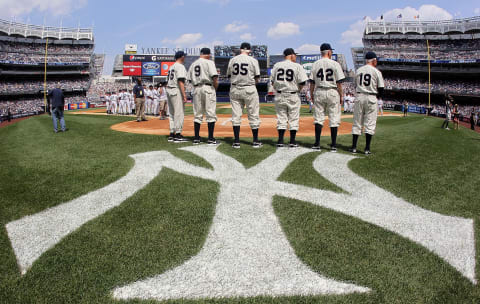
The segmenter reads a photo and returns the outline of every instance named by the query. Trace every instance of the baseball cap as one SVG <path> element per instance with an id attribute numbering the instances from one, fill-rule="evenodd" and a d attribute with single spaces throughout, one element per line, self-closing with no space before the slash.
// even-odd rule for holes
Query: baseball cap
<path id="1" fill-rule="evenodd" d="M 334 50 L 329 43 L 323 43 L 320 48 L 321 51 L 332 50 Z"/>
<path id="2" fill-rule="evenodd" d="M 200 54 L 203 55 L 210 55 L 211 53 L 211 52 L 210 48 L 203 48 L 200 50 Z"/>
<path id="3" fill-rule="evenodd" d="M 183 51 L 177 51 L 175 54 L 175 60 L 179 60 L 178 59 L 183 57 L 185 56 L 185 52 Z"/>
<path id="4" fill-rule="evenodd" d="M 374 52 L 370 51 L 368 53 L 367 51 L 365 58 L 366 60 L 375 59 L 377 58 L 377 56 Z"/>
<path id="5" fill-rule="evenodd" d="M 250 43 L 245 42 L 244 41 L 241 45 L 240 49 L 245 50 L 251 50 L 251 47 Z"/>
<path id="6" fill-rule="evenodd" d="M 286 49 L 285 49 L 283 53 L 285 57 L 291 55 L 296 54 L 294 55 L 299 55 L 296 53 L 295 52 L 293 48 L 288 48 Z"/>

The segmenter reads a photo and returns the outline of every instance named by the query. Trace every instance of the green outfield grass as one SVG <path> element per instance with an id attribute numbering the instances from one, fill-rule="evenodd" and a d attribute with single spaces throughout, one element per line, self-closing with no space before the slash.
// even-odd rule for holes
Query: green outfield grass
<path id="1" fill-rule="evenodd" d="M 176 145 L 168 143 L 165 136 L 129 134 L 110 130 L 110 125 L 133 119 L 125 117 L 65 114 L 69 132 L 54 134 L 50 117 L 46 115 L 31 118 L 0 129 L 0 303 L 157 303 L 153 301 L 114 301 L 110 292 L 116 287 L 161 273 L 179 265 L 199 252 L 205 240 L 214 215 L 219 186 L 215 182 L 207 181 L 165 169 L 148 185 L 114 209 L 84 225 L 38 259 L 26 275 L 21 277 L 5 227 L 9 222 L 73 199 L 114 182 L 126 174 L 135 165 L 129 155 L 149 151 L 166 150 L 186 161 L 202 167 L 212 168 L 208 162 L 192 153 L 177 149 L 191 144 Z M 313 270 L 335 280 L 351 282 L 372 289 L 371 293 L 339 296 L 220 299 L 193 301 L 168 301 L 175 303 L 480 303 L 480 287 L 473 284 L 443 260 L 426 249 L 396 234 L 354 218 L 303 202 L 276 196 L 273 205 L 285 233 L 299 258 Z M 462 127 L 458 131 L 441 129 L 442 120 L 416 115 L 408 117 L 379 117 L 378 132 L 372 143 L 373 155 L 367 158 L 361 155 L 349 163 L 350 168 L 359 175 L 413 204 L 442 214 L 475 219 L 477 280 L 480 276 L 480 262 L 480 135 Z M 319 153 L 312 152 L 297 158 L 282 174 L 279 180 L 337 192 L 344 191 L 318 174 L 311 165 Z M 245 144 L 239 151 L 231 148 L 231 138 L 224 138 L 218 149 L 248 167 L 254 166 L 274 152 L 274 139 L 264 139 L 265 147 L 256 150 Z M 351 135 L 345 135 L 338 138 L 340 153 L 345 153 L 351 143 Z M 262 107 L 262 114 L 274 114 L 274 107 Z M 300 144 L 311 144 L 314 138 L 299 138 Z M 323 136 L 321 146 L 326 148 L 330 140 Z M 364 140 L 362 136 L 358 148 L 363 152 Z M 220 109 L 222 114 L 232 113 L 229 109 Z M 308 114 L 308 109 L 302 109 L 302 114 Z"/>

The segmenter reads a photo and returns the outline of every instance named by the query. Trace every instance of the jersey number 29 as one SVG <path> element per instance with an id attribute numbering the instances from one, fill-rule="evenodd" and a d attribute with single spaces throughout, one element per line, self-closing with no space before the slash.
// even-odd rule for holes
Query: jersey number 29
<path id="1" fill-rule="evenodd" d="M 277 73 L 277 78 L 276 76 L 277 81 L 282 81 L 286 80 L 286 81 L 290 82 L 294 80 L 294 71 L 290 69 L 287 69 L 286 71 L 283 69 L 279 69 Z M 286 76 L 286 77 L 283 76 L 287 75 Z"/>

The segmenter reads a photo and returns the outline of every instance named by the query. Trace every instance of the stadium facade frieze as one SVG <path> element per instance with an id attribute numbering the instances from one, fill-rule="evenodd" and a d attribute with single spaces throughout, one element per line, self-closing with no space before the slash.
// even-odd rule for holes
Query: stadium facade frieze
<path id="1" fill-rule="evenodd" d="M 185 52 L 188 55 L 196 55 L 196 56 L 200 55 L 200 52 L 201 48 L 175 48 L 159 47 L 161 48 L 155 47 L 141 47 L 140 49 L 142 50 L 142 54 L 149 55 L 172 55 L 181 50 Z"/>

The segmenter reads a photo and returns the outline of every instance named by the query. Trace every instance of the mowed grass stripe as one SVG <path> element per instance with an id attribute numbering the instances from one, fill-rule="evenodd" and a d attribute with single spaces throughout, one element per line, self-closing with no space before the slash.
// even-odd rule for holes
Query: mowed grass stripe
<path id="1" fill-rule="evenodd" d="M 110 131 L 110 125 L 132 118 L 67 115 L 68 133 L 54 135 L 49 116 L 37 117 L 0 129 L 3 144 L 0 149 L 0 221 L 2 228 L 0 235 L 0 303 L 114 303 L 109 294 L 114 287 L 163 272 L 180 264 L 200 250 L 213 217 L 219 185 L 165 170 L 150 184 L 118 207 L 85 225 L 39 259 L 25 277 L 20 277 L 4 226 L 8 222 L 72 199 L 107 185 L 126 174 L 134 163 L 127 155 L 158 150 L 166 150 L 185 160 L 202 167 L 211 168 L 209 163 L 191 153 L 177 150 L 179 145 L 168 144 L 164 136 L 137 135 Z M 370 295 L 241 299 L 188 301 L 169 301 L 173 303 L 475 303 L 480 301 L 480 288 L 473 285 L 446 263 L 422 247 L 382 229 L 347 216 L 302 202 L 276 197 L 273 204 L 283 228 L 298 256 L 314 270 L 332 278 L 349 281 L 373 289 Z M 349 164 L 354 172 L 411 203 L 439 213 L 473 218 L 476 223 L 475 234 L 478 248 L 480 210 L 479 206 L 480 136 L 464 128 L 457 131 L 440 130 L 441 120 L 414 115 L 408 118 L 387 117 L 379 118 L 377 135 L 371 148 L 375 154 L 368 158 L 361 156 Z M 342 191 L 319 176 L 311 167 L 315 152 L 295 160 L 280 178 L 285 181 L 333 191 Z M 231 149 L 228 137 L 218 149 L 249 167 L 254 166 L 274 152 L 274 139 L 264 141 L 267 145 L 259 151 L 245 145 L 239 151 Z M 340 149 L 345 150 L 351 143 L 351 135 L 339 136 Z M 364 137 L 359 141 L 359 148 L 363 149 Z M 329 138 L 322 138 L 322 145 L 329 143 Z M 129 301 L 133 303 L 154 303 L 150 301 Z M 304 138 L 304 143 L 310 142 L 314 138 Z"/>

